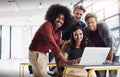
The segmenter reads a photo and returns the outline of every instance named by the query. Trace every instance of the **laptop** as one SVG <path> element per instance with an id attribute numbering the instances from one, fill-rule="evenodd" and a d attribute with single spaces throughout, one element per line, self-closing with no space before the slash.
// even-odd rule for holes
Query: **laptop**
<path id="1" fill-rule="evenodd" d="M 103 65 L 103 61 L 104 63 L 110 50 L 110 48 L 108 47 L 85 47 L 81 60 L 79 64 L 77 65 L 85 65 L 83 66 L 88 65 Z"/>

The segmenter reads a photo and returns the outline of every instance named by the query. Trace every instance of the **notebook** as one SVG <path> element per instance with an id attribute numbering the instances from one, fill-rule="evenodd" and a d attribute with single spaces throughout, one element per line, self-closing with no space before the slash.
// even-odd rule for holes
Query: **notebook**
<path id="1" fill-rule="evenodd" d="M 86 47 L 84 50 L 80 63 L 77 65 L 103 65 L 103 61 L 104 63 L 110 50 L 110 48 L 108 47 Z"/>

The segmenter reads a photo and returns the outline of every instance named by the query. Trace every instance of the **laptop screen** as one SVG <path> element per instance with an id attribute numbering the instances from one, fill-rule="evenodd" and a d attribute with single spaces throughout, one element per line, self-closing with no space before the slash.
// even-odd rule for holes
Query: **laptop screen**
<path id="1" fill-rule="evenodd" d="M 80 63 L 77 65 L 102 65 L 103 63 L 103 61 L 104 63 L 110 50 L 110 48 L 106 47 L 86 47 L 84 50 L 83 55 L 82 55 Z"/>

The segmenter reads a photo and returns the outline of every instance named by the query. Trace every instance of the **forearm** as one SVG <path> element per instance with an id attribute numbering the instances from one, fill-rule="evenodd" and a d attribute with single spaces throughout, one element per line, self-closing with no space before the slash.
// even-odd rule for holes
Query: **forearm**
<path id="1" fill-rule="evenodd" d="M 61 52 L 58 54 L 58 55 L 62 63 L 69 64 L 77 64 L 78 63 L 77 60 L 67 60 Z"/>
<path id="2" fill-rule="evenodd" d="M 70 44 L 70 40 L 66 41 L 64 41 L 64 43 L 61 48 L 63 51 L 64 51 L 66 47 Z"/>
<path id="3" fill-rule="evenodd" d="M 79 64 L 81 59 L 81 58 L 78 58 L 76 59 Z"/>
<path id="4" fill-rule="evenodd" d="M 113 59 L 113 51 L 111 49 L 107 57 L 107 60 L 112 61 Z"/>
<path id="5" fill-rule="evenodd" d="M 64 64 L 65 62 L 66 64 L 67 60 L 61 52 L 59 53 L 58 54 L 58 55 L 60 59 Z"/>

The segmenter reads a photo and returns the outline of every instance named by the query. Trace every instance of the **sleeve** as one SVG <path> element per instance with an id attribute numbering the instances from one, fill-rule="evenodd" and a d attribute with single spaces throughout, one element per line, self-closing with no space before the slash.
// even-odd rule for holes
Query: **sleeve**
<path id="1" fill-rule="evenodd" d="M 54 37 L 53 36 L 53 29 L 52 24 L 48 23 L 46 23 L 43 28 L 44 36 L 45 36 L 44 40 L 47 41 L 49 46 L 52 51 L 56 54 L 60 52 L 61 52 L 60 48 L 57 44 Z"/>
<path id="2" fill-rule="evenodd" d="M 71 49 L 70 46 L 68 46 L 65 48 L 65 52 L 69 54 L 70 54 Z"/>
<path id="3" fill-rule="evenodd" d="M 85 22 L 81 21 L 80 20 L 79 25 L 83 28 L 87 27 L 86 26 Z"/>
<path id="4" fill-rule="evenodd" d="M 107 47 L 111 47 L 112 51 L 116 51 L 117 47 L 117 43 L 114 36 L 111 31 L 107 24 L 105 23 L 100 24 L 102 25 L 101 29 L 102 27 L 101 31 L 104 31 L 100 33 L 103 34 L 103 39 Z"/>

